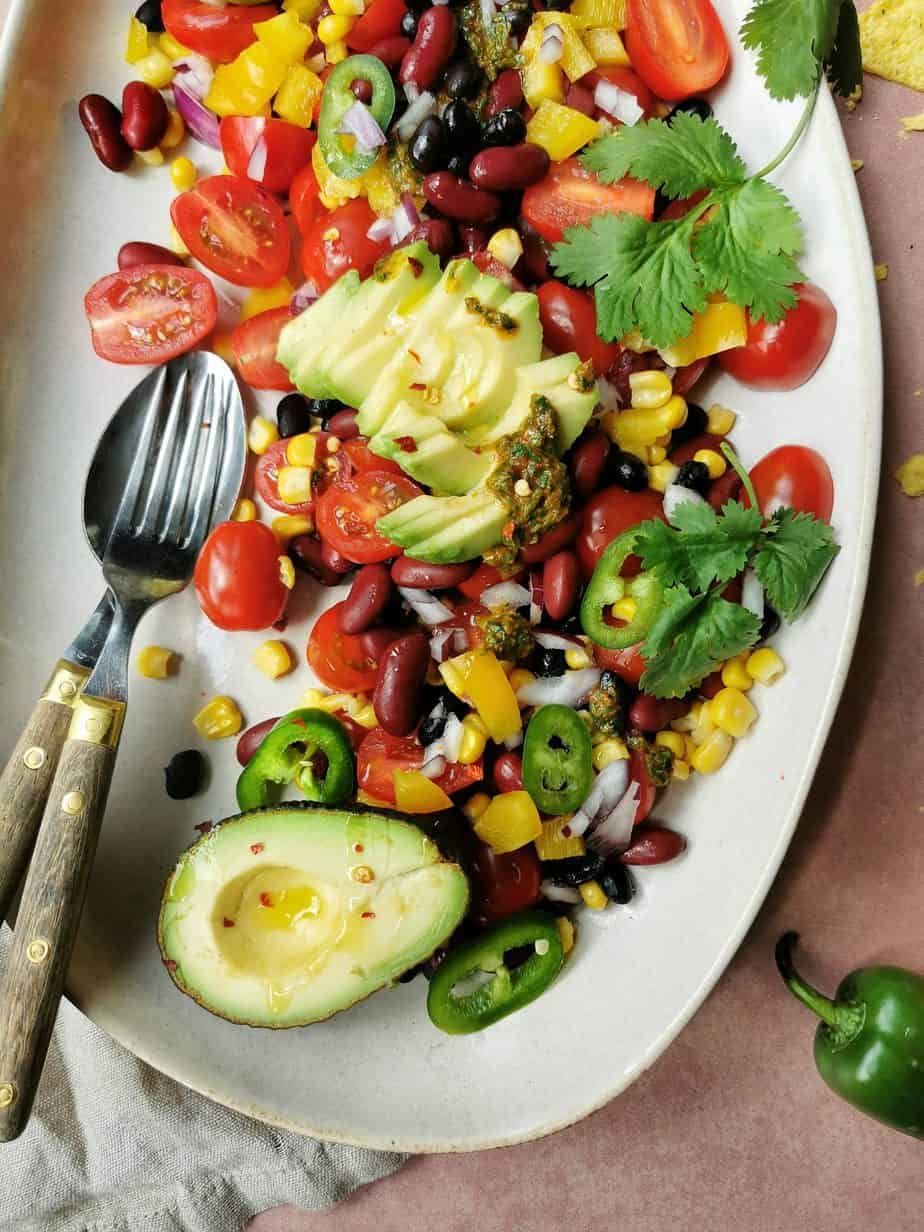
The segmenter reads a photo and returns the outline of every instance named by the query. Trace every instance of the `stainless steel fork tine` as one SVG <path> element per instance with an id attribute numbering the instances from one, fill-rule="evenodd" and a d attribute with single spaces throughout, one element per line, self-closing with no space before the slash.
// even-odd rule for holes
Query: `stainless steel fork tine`
<path id="1" fill-rule="evenodd" d="M 226 443 L 229 408 L 223 403 L 213 410 L 208 443 L 201 466 L 197 468 L 191 491 L 195 492 L 195 500 L 187 511 L 187 531 L 181 536 L 184 549 L 198 551 L 209 529 L 215 498 L 223 468 Z"/>
<path id="2" fill-rule="evenodd" d="M 208 419 L 210 414 L 214 415 L 211 405 L 214 388 L 214 379 L 211 372 L 195 391 L 188 403 L 182 452 L 172 481 L 170 500 L 159 534 L 160 539 L 178 539 L 185 519 L 186 510 L 195 485 L 196 461 L 208 448 L 207 440 L 202 439 L 212 426 Z"/>
<path id="3" fill-rule="evenodd" d="M 165 387 L 167 379 L 167 368 L 161 368 L 157 375 L 156 381 L 151 394 L 150 405 L 145 417 L 135 457 L 113 524 L 113 533 L 127 531 L 134 521 L 141 494 L 155 436 L 155 430 L 163 408 Z"/>
<path id="4" fill-rule="evenodd" d="M 170 473 L 175 463 L 178 446 L 178 433 L 187 399 L 189 375 L 185 369 L 181 374 L 174 389 L 168 416 L 158 447 L 157 460 L 149 481 L 143 513 L 136 523 L 137 530 L 151 531 L 158 525 L 161 508 L 169 490 Z"/>

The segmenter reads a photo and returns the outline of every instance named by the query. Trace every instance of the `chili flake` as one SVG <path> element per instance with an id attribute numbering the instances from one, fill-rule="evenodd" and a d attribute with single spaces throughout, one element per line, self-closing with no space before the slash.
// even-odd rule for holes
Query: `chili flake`
<path id="1" fill-rule="evenodd" d="M 413 453 L 417 452 L 418 446 L 413 436 L 408 435 L 404 435 L 399 437 L 394 438 L 395 442 L 403 453 Z"/>
<path id="2" fill-rule="evenodd" d="M 375 919 L 375 911 L 368 910 L 361 913 L 361 919 Z"/>
<path id="3" fill-rule="evenodd" d="M 266 908 L 272 907 L 272 900 L 270 894 L 267 892 L 261 892 L 260 897 L 260 906 Z"/>
<path id="4" fill-rule="evenodd" d="M 223 927 L 226 928 L 234 927 L 236 922 L 224 916 L 223 921 Z"/>
<path id="5" fill-rule="evenodd" d="M 354 842 L 352 850 L 353 849 L 354 853 L 361 853 L 364 849 L 364 845 L 358 842 Z"/>
<path id="6" fill-rule="evenodd" d="M 193 828 L 202 835 L 209 833 L 212 828 L 214 823 L 210 820 L 209 820 L 198 823 Z"/>
<path id="7" fill-rule="evenodd" d="M 352 869 L 351 874 L 353 880 L 359 883 L 367 884 L 374 881 L 374 872 L 369 866 L 363 865 L 357 865 Z"/>
<path id="8" fill-rule="evenodd" d="M 257 855 L 263 852 L 266 846 L 261 842 L 257 842 L 250 845 L 250 849 L 253 855 Z"/>

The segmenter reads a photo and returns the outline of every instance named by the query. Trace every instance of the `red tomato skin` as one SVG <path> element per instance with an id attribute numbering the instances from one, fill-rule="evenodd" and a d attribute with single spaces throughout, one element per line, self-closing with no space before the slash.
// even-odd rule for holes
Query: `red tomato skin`
<path id="1" fill-rule="evenodd" d="M 225 630 L 261 630 L 271 627 L 282 615 L 289 592 L 281 580 L 279 564 L 280 548 L 275 536 L 268 526 L 259 522 L 242 523 L 230 521 L 219 525 L 211 532 L 197 560 L 194 573 L 194 586 L 202 610 L 212 623 Z"/>
<path id="2" fill-rule="evenodd" d="M 367 733 L 358 750 L 357 763 L 357 781 L 361 790 L 385 803 L 394 804 L 395 798 L 393 775 L 395 771 L 419 769 L 423 761 L 423 749 L 415 736 L 397 737 L 389 734 L 379 727 Z M 450 795 L 484 779 L 483 759 L 479 758 L 477 762 L 466 765 L 459 763 L 451 763 L 434 782 Z"/>
<path id="3" fill-rule="evenodd" d="M 315 221 L 326 212 L 319 198 L 319 185 L 312 165 L 309 163 L 298 172 L 293 179 L 289 192 L 289 203 L 299 232 L 304 235 Z"/>
<path id="4" fill-rule="evenodd" d="M 279 282 L 288 268 L 290 253 L 289 230 L 282 209 L 274 197 L 252 181 L 232 175 L 217 175 L 201 180 L 191 189 L 176 196 L 170 204 L 171 219 L 193 257 L 203 263 L 208 269 L 231 282 L 241 286 L 270 287 Z M 250 248 L 259 252 L 243 254 L 218 234 L 235 228 L 248 235 Z M 238 222 L 245 210 L 247 215 L 242 224 Z"/>
<path id="5" fill-rule="evenodd" d="M 337 479 L 318 499 L 315 515 L 318 535 L 346 559 L 358 564 L 373 563 L 389 559 L 401 552 L 396 546 L 375 531 L 375 521 L 390 510 L 423 493 L 421 489 L 409 479 L 384 470 L 374 469 Z"/>
<path id="6" fill-rule="evenodd" d="M 261 178 L 254 181 L 269 191 L 277 193 L 288 193 L 297 173 L 308 164 L 317 137 L 316 133 L 275 117 L 263 117 L 227 116 L 220 121 L 220 140 L 225 161 L 232 173 L 243 178 L 254 178 L 249 175 L 250 156 L 261 137 L 266 147 L 265 169 Z"/>
<path id="7" fill-rule="evenodd" d="M 346 43 L 352 52 L 368 53 L 380 41 L 399 34 L 402 20 L 407 10 L 404 0 L 373 0 L 346 36 Z"/>
<path id="8" fill-rule="evenodd" d="M 257 314 L 240 324 L 231 333 L 231 346 L 239 375 L 254 389 L 265 390 L 290 391 L 294 388 L 287 371 L 275 358 L 279 335 L 283 327 L 292 320 L 289 307 L 283 306 Z"/>
<path id="9" fill-rule="evenodd" d="M 180 45 L 220 63 L 231 62 L 256 39 L 252 28 L 254 23 L 269 20 L 278 15 L 278 9 L 272 4 L 221 7 L 198 0 L 162 0 L 161 13 L 165 29 Z"/>
<path id="10" fill-rule="evenodd" d="M 368 229 L 377 218 L 365 198 L 357 198 L 320 217 L 306 232 L 300 260 L 305 275 L 321 291 L 325 290 L 350 269 L 357 269 L 363 279 L 367 277 L 378 259 L 390 250 L 388 240 L 375 241 L 368 238 Z"/>
<path id="11" fill-rule="evenodd" d="M 669 101 L 678 101 L 711 89 L 724 75 L 728 67 L 729 47 L 720 21 L 709 0 L 627 0 L 626 13 L 625 46 L 634 69 L 656 96 Z"/>
<path id="12" fill-rule="evenodd" d="M 286 452 L 287 440 L 280 440 L 272 444 L 258 460 L 254 474 L 254 483 L 258 494 L 265 503 L 278 512 L 299 516 L 309 513 L 314 507 L 314 499 L 294 504 L 286 504 L 278 494 L 278 469 L 287 465 Z M 319 442 L 319 452 L 323 445 Z"/>
<path id="13" fill-rule="evenodd" d="M 629 684 L 637 688 L 646 666 L 641 654 L 641 642 L 634 646 L 621 650 L 609 650 L 594 644 L 592 648 L 595 661 L 601 668 L 613 671 Z"/>
<path id="14" fill-rule="evenodd" d="M 763 516 L 770 517 L 778 508 L 789 507 L 799 512 L 807 512 L 824 521 L 830 521 L 834 502 L 834 483 L 827 462 L 818 452 L 805 446 L 785 445 L 773 450 L 757 463 L 750 472 Z M 744 504 L 749 504 L 746 493 L 742 498 Z"/>
<path id="15" fill-rule="evenodd" d="M 107 276 L 95 282 L 85 295 L 84 308 L 91 331 L 91 341 L 97 355 L 111 362 L 122 364 L 151 364 L 163 362 L 193 348 L 212 331 L 217 315 L 217 300 L 211 281 L 197 270 L 177 266 L 141 265 Z M 153 286 L 165 280 L 172 284 L 180 284 L 184 292 L 182 300 L 183 312 L 191 317 L 191 324 L 166 342 L 157 342 L 155 337 L 153 346 L 125 335 L 121 298 L 127 288 Z M 152 290 L 152 299 L 162 298 L 156 290 Z"/>
<path id="16" fill-rule="evenodd" d="M 587 578 L 591 575 L 601 554 L 607 545 L 621 533 L 640 522 L 653 518 L 665 521 L 662 500 L 659 494 L 650 490 L 632 493 L 614 485 L 601 490 L 595 494 L 585 506 L 582 525 L 576 541 L 576 546 L 582 569 Z M 640 571 L 640 562 L 636 556 L 629 556 L 623 566 L 622 576 L 633 576 Z"/>
<path id="17" fill-rule="evenodd" d="M 812 377 L 828 353 L 836 330 L 837 312 L 831 300 L 821 288 L 809 283 L 795 287 L 799 302 L 777 324 L 771 324 L 764 320 L 749 320 L 746 345 L 720 353 L 718 358 L 723 370 L 743 383 L 760 390 L 783 392 L 800 387 Z"/>
<path id="18" fill-rule="evenodd" d="M 487 845 L 479 843 L 472 861 L 472 901 L 471 914 L 474 921 L 484 927 L 538 902 L 541 896 L 541 869 L 539 859 L 532 844 L 507 854 L 496 854 Z"/>
<path id="19" fill-rule="evenodd" d="M 526 189 L 522 199 L 521 211 L 527 222 L 544 238 L 552 242 L 560 242 L 565 228 L 586 223 L 597 214 L 609 212 L 628 212 L 651 220 L 654 211 L 655 189 L 628 177 L 616 184 L 604 185 L 590 172 L 584 169 L 576 157 L 554 163 L 543 181 Z"/>
<path id="20" fill-rule="evenodd" d="M 471 576 L 459 584 L 457 588 L 465 597 L 476 602 L 480 597 L 484 590 L 504 580 L 519 580 L 523 575 L 524 570 L 520 570 L 512 576 L 503 574 L 494 566 L 482 563 Z"/>
<path id="21" fill-rule="evenodd" d="M 321 682 L 332 690 L 354 693 L 373 691 L 377 678 L 378 664 L 364 652 L 360 637 L 342 633 L 339 624 L 342 601 L 328 609 L 319 617 L 310 634 L 306 652 L 309 665 Z"/>
<path id="22" fill-rule="evenodd" d="M 399 465 L 390 459 L 380 457 L 372 452 L 368 446 L 368 437 L 356 437 L 345 442 L 336 456 L 344 453 L 353 471 L 360 473 L 371 470 L 404 476 L 404 473 Z"/>
<path id="23" fill-rule="evenodd" d="M 597 335 L 597 320 L 594 296 L 590 293 L 572 288 L 555 279 L 538 287 L 537 294 L 544 344 L 557 354 L 575 351 L 582 361 L 590 361 L 598 378 L 618 359 L 621 349 L 617 343 L 606 343 Z"/>
<path id="24" fill-rule="evenodd" d="M 648 775 L 642 750 L 631 749 L 629 759 L 629 782 L 639 784 L 639 797 L 634 818 L 633 825 L 638 825 L 647 819 L 657 798 L 658 790 L 651 781 Z"/>

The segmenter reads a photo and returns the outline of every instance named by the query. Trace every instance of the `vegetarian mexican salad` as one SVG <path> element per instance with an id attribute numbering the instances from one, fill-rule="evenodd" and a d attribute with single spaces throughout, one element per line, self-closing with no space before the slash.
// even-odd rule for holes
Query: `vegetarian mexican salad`
<path id="1" fill-rule="evenodd" d="M 279 682 L 279 710 L 248 729 L 233 698 L 213 697 L 193 719 L 204 739 L 238 738 L 237 815 L 202 832 L 168 878 L 158 928 L 164 963 L 178 988 L 227 1020 L 275 1028 L 321 1021 L 390 983 L 424 973 L 431 1021 L 448 1033 L 476 1032 L 533 1000 L 554 981 L 576 943 L 581 913 L 631 901 L 634 868 L 678 858 L 685 839 L 652 819 L 660 791 L 672 781 L 718 772 L 758 718 L 754 698 L 786 670 L 771 641 L 781 622 L 798 620 L 835 556 L 832 477 L 822 456 L 794 442 L 745 463 L 732 446 L 735 412 L 696 397 L 711 365 L 779 397 L 811 378 L 835 334 L 836 308 L 799 270 L 800 217 L 768 176 L 800 140 L 825 77 L 845 95 L 859 84 L 857 21 L 851 0 L 756 0 L 740 31 L 773 98 L 805 100 L 802 117 L 786 148 L 752 174 L 706 98 L 729 70 L 729 40 L 709 0 L 283 0 L 282 4 L 147 0 L 128 21 L 129 81 L 120 108 L 97 94 L 82 99 L 79 114 L 98 158 L 111 170 L 167 163 L 174 188 L 170 247 L 134 237 L 84 301 L 95 351 L 114 363 L 153 363 L 208 345 L 231 363 L 245 387 L 279 394 L 250 419 L 253 486 L 203 546 L 194 583 L 204 616 L 221 630 L 267 630 L 250 667 Z M 339 587 L 308 636 L 307 659 L 318 686 L 292 697 L 285 683 L 296 662 L 281 633 L 294 587 Z M 186 748 L 166 767 L 167 794 L 187 798 L 201 786 L 203 754 Z M 137 662 L 145 676 L 168 675 L 171 651 L 147 646 Z"/>

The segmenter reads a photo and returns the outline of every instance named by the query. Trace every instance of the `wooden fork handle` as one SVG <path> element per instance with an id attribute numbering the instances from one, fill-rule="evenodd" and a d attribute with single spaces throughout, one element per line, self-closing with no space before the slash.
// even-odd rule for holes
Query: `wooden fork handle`
<path id="1" fill-rule="evenodd" d="M 77 703 L 47 802 L 21 900 L 10 957 L 0 992 L 0 1142 L 15 1139 L 26 1125 L 46 1055 L 78 927 L 111 780 L 124 706 L 86 697 Z"/>
<path id="2" fill-rule="evenodd" d="M 16 890 L 22 880 L 73 713 L 73 707 L 89 675 L 88 670 L 61 659 L 33 711 L 0 777 L 0 922 L 5 918 Z"/>

